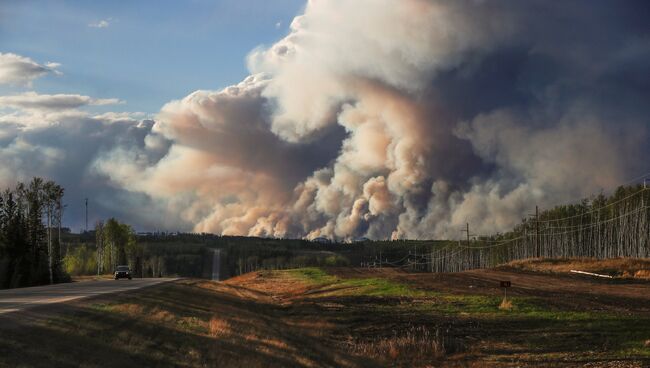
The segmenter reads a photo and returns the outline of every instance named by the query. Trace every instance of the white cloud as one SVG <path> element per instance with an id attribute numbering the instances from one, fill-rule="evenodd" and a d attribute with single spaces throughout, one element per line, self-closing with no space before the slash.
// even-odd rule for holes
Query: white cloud
<path id="1" fill-rule="evenodd" d="M 30 86 L 32 81 L 47 74 L 51 73 L 59 75 L 62 73 L 56 69 L 61 65 L 58 63 L 49 62 L 45 64 L 40 64 L 29 58 L 11 53 L 0 53 L 0 84 L 4 84 L 20 86 Z"/>
<path id="2" fill-rule="evenodd" d="M 26 92 L 18 95 L 0 96 L 0 108 L 8 108 L 26 110 L 64 110 L 73 109 L 89 105 L 104 105 L 119 104 L 124 102 L 114 98 L 104 99 L 98 99 L 87 96 L 75 94 L 39 94 L 35 92 Z"/>
<path id="3" fill-rule="evenodd" d="M 96 119 L 113 122 L 124 121 L 134 121 L 144 119 L 153 119 L 153 114 L 147 114 L 143 112 L 105 112 L 105 113 L 94 115 L 93 118 Z"/>
<path id="4" fill-rule="evenodd" d="M 106 28 L 110 26 L 112 19 L 113 18 L 108 18 L 92 23 L 88 24 L 89 27 L 94 28 Z"/>

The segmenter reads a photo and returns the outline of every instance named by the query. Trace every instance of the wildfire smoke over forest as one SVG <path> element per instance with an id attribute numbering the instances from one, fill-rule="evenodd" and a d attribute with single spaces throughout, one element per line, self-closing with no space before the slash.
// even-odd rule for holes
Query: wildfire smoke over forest
<path id="1" fill-rule="evenodd" d="M 286 237 L 375 238 L 458 238 L 460 227 L 468 221 L 477 234 L 508 230 L 537 205 L 546 206 L 576 199 L 616 185 L 647 169 L 641 157 L 647 157 L 650 75 L 650 27 L 647 7 L 640 2 L 609 2 L 369 0 L 311 0 L 293 21 L 289 34 L 275 44 L 253 50 L 247 60 L 251 75 L 240 83 L 217 91 L 196 91 L 185 98 L 167 103 L 152 121 L 129 114 L 88 115 L 77 110 L 80 106 L 119 103 L 76 95 L 25 94 L 1 97 L 0 138 L 0 181 L 7 183 L 31 175 L 52 175 L 74 194 L 76 186 L 94 186 L 114 199 L 98 202 L 103 211 L 123 211 L 126 220 L 142 226 L 220 233 Z M 35 63 L 25 83 L 41 74 L 56 72 L 56 65 L 40 65 L 24 57 L 3 55 L 0 63 L 19 65 Z"/>

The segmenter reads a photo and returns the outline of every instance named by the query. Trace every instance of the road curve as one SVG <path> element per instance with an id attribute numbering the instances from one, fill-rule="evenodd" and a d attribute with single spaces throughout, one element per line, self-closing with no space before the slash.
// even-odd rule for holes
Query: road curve
<path id="1" fill-rule="evenodd" d="M 23 288 L 0 290 L 0 315 L 12 312 L 20 311 L 34 307 L 66 302 L 99 295 L 124 292 L 175 280 L 175 278 L 143 278 L 145 279 L 121 280 L 103 280 L 78 282 L 43 286 Z"/>

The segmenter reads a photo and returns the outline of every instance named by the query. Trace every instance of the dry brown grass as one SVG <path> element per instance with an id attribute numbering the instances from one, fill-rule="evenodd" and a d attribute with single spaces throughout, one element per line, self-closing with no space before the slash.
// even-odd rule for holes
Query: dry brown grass
<path id="1" fill-rule="evenodd" d="M 451 340 L 445 337 L 440 328 L 436 328 L 432 329 L 425 326 L 413 326 L 403 331 L 394 331 L 393 336 L 378 338 L 362 341 L 354 341 L 349 343 L 349 349 L 352 353 L 363 356 L 393 361 L 406 359 L 410 360 L 427 359 L 438 359 L 443 357 L 458 350 L 458 346 Z"/>
<path id="2" fill-rule="evenodd" d="M 156 321 L 169 322 L 173 321 L 176 317 L 168 311 L 156 307 L 152 310 L 151 310 L 149 314 L 149 318 Z"/>
<path id="3" fill-rule="evenodd" d="M 209 322 L 209 332 L 210 336 L 215 337 L 226 337 L 230 335 L 232 331 L 231 325 L 227 320 L 216 317 L 212 317 Z"/>
<path id="4" fill-rule="evenodd" d="M 616 258 L 606 259 L 584 258 L 571 258 L 567 259 L 537 259 L 521 260 L 510 262 L 506 266 L 513 267 L 518 269 L 541 272 L 562 273 L 568 273 L 572 270 L 577 270 L 605 274 L 618 277 L 650 278 L 650 259 L 646 258 Z"/>
<path id="5" fill-rule="evenodd" d="M 308 285 L 302 280 L 297 279 L 286 272 L 268 271 L 256 271 L 228 279 L 224 283 L 228 285 L 235 285 L 239 287 L 243 287 L 253 291 L 261 292 L 265 294 L 271 294 L 279 298 L 289 298 L 301 295 L 309 289 Z"/>
<path id="6" fill-rule="evenodd" d="M 511 310 L 513 307 L 513 305 L 511 301 L 506 298 L 504 298 L 498 308 L 501 310 Z"/>
<path id="7" fill-rule="evenodd" d="M 637 278 L 650 279 L 650 269 L 645 269 L 643 270 L 639 270 L 634 273 L 634 277 Z"/>
<path id="8" fill-rule="evenodd" d="M 257 272 L 224 282 L 186 279 L 126 295 L 115 295 L 92 301 L 91 308 L 83 304 L 41 326 L 26 326 L 0 336 L 0 366 L 172 366 L 195 367 L 368 367 L 391 366 L 418 367 L 458 366 L 476 367 L 519 366 L 519 362 L 548 361 L 548 366 L 563 366 L 564 360 L 602 363 L 625 354 L 633 359 L 645 359 L 650 337 L 650 324 L 647 316 L 648 284 L 644 282 L 609 283 L 555 275 L 515 272 L 511 270 L 486 270 L 445 275 L 413 274 L 397 271 L 367 272 L 373 277 L 384 277 L 440 293 L 429 297 L 359 295 L 323 296 L 318 285 L 300 283 L 294 272 Z M 513 280 L 512 296 L 514 305 L 508 300 L 510 312 L 498 312 L 495 307 L 503 297 L 497 281 L 506 279 Z M 629 318 L 598 318 L 603 307 L 625 311 Z M 337 274 L 364 277 L 366 269 L 339 269 Z M 604 352 L 595 354 L 594 347 Z M 633 345 L 634 351 L 624 350 Z"/>
<path id="9" fill-rule="evenodd" d="M 119 304 L 113 307 L 114 311 L 122 313 L 128 315 L 132 317 L 139 316 L 143 314 L 143 307 L 138 304 L 127 303 L 123 304 Z"/>
<path id="10" fill-rule="evenodd" d="M 309 335 L 315 337 L 320 337 L 327 336 L 330 332 L 336 328 L 335 324 L 330 322 L 312 318 L 310 319 L 289 319 L 284 322 L 291 326 L 302 329 Z"/>

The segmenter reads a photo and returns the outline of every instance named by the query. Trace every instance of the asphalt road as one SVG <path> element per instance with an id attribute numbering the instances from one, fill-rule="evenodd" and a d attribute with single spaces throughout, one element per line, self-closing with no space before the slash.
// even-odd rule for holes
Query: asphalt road
<path id="1" fill-rule="evenodd" d="M 174 278 L 129 279 L 111 280 L 87 281 L 34 287 L 0 290 L 0 315 L 12 312 L 25 310 L 33 307 L 67 302 L 93 296 L 114 293 L 124 292 L 175 280 Z"/>

